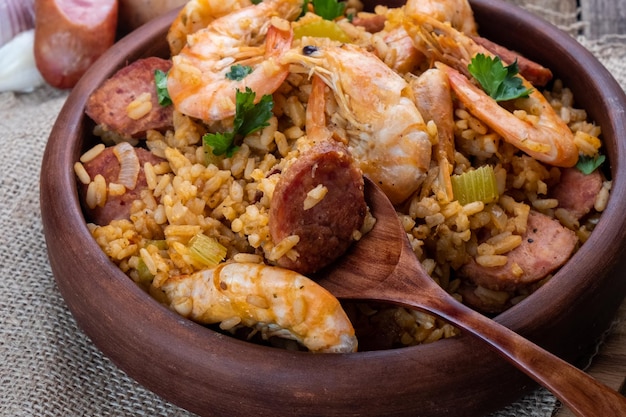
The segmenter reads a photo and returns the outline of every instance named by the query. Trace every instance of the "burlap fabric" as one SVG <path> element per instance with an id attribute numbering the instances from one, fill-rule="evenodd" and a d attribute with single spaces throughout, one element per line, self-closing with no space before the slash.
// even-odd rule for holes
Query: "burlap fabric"
<path id="1" fill-rule="evenodd" d="M 48 263 L 40 215 L 39 194 L 39 167 L 50 129 L 68 93 L 44 87 L 29 94 L 0 93 L 0 237 L 2 252 L 0 259 L 0 416 L 190 416 L 188 412 L 168 403 L 139 385 L 121 371 L 105 357 L 77 327 L 57 288 Z M 592 41 L 579 34 L 586 23 L 578 19 L 577 13 L 558 13 L 560 0 L 507 0 L 521 5 L 551 21 L 578 38 L 580 42 L 593 52 L 626 89 L 626 37 L 615 35 Z M 493 416 L 551 416 L 557 403 L 554 397 L 541 388 L 499 412 Z"/>

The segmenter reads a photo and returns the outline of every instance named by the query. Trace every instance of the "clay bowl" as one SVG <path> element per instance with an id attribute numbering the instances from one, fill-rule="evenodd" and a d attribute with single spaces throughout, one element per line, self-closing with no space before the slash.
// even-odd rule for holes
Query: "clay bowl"
<path id="1" fill-rule="evenodd" d="M 41 184 L 42 215 L 51 266 L 60 290 L 78 323 L 98 348 L 131 377 L 169 401 L 201 415 L 222 416 L 276 415 L 447 416 L 478 416 L 505 406 L 536 386 L 530 380 L 477 341 L 464 336 L 410 348 L 339 355 L 292 352 L 236 340 L 177 316 L 149 297 L 111 263 L 90 236 L 80 207 L 72 165 L 92 143 L 91 122 L 82 114 L 88 95 L 121 66 L 140 57 L 166 54 L 165 34 L 173 13 L 153 21 L 119 42 L 89 71 L 71 93 L 52 130 L 43 161 Z M 591 238 L 548 284 L 524 301 L 494 319 L 572 363 L 581 364 L 589 356 L 602 332 L 606 330 L 626 292 L 626 283 L 620 271 L 626 228 L 626 98 L 621 88 L 595 58 L 568 35 L 527 12 L 499 0 L 473 0 L 473 7 L 483 35 L 521 52 L 552 69 L 572 89 L 578 101 L 601 126 L 613 182 L 612 199 Z"/>

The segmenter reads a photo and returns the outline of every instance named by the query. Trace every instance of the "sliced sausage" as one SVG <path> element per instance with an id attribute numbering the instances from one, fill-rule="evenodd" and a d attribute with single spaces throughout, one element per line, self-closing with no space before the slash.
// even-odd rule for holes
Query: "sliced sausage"
<path id="1" fill-rule="evenodd" d="M 154 74 L 157 69 L 167 73 L 171 66 L 171 61 L 155 57 L 151 57 L 136 61 L 118 71 L 101 86 L 90 95 L 86 107 L 86 114 L 105 129 L 116 132 L 124 137 L 143 138 L 148 129 L 163 131 L 172 126 L 173 121 L 173 106 L 163 106 L 159 104 Z M 144 93 L 149 93 L 149 110 L 141 117 L 131 117 L 129 110 L 129 105 L 139 99 Z"/>
<path id="2" fill-rule="evenodd" d="M 528 218 L 527 230 L 522 237 L 522 244 L 506 254 L 508 259 L 506 265 L 495 267 L 486 267 L 480 265 L 473 259 L 459 270 L 461 276 L 466 278 L 474 284 L 496 291 L 510 291 L 524 287 L 545 277 L 563 265 L 570 257 L 577 243 L 578 239 L 574 232 L 562 226 L 558 221 L 538 212 L 531 211 Z M 515 264 L 520 267 L 522 272 L 519 276 L 513 272 Z"/>
<path id="3" fill-rule="evenodd" d="M 35 31 L 34 52 L 36 65 L 45 80 L 54 87 L 63 89 L 72 88 L 87 70 L 115 41 L 118 12 L 118 2 L 114 0 L 35 0 Z"/>
<path id="4" fill-rule="evenodd" d="M 506 64 L 511 64 L 517 59 L 518 66 L 520 74 L 533 85 L 539 87 L 545 86 L 553 77 L 551 70 L 519 54 L 489 40 L 479 36 L 471 36 L 474 41 L 502 59 Z"/>
<path id="5" fill-rule="evenodd" d="M 386 20 L 386 16 L 382 15 L 378 15 L 370 13 L 359 13 L 353 18 L 352 23 L 353 25 L 363 27 L 367 32 L 372 33 L 376 33 L 382 31 L 384 28 Z"/>
<path id="6" fill-rule="evenodd" d="M 107 194 L 106 203 L 101 207 L 90 208 L 84 203 L 84 208 L 89 221 L 99 225 L 107 225 L 112 221 L 118 219 L 130 219 L 130 210 L 132 202 L 140 198 L 143 190 L 147 189 L 147 183 L 145 173 L 143 167 L 146 161 L 155 165 L 165 161 L 144 148 L 134 148 L 139 161 L 140 168 L 135 187 L 131 189 L 126 189 L 125 193 L 118 195 Z M 104 150 L 96 157 L 83 165 L 92 180 L 99 174 L 103 176 L 107 184 L 118 183 L 121 166 L 114 152 L 112 146 Z M 81 184 L 80 190 L 84 202 L 87 191 L 88 185 Z"/>
<path id="7" fill-rule="evenodd" d="M 291 259 L 285 255 L 276 260 L 278 265 L 306 274 L 314 272 L 327 265 L 345 252 L 353 240 L 354 230 L 359 230 L 363 223 L 367 209 L 364 197 L 364 184 L 361 172 L 345 146 L 338 142 L 328 140 L 319 143 L 302 155 L 284 171 L 274 191 L 270 205 L 269 225 L 272 241 L 276 244 L 288 236 L 299 235 L 299 241 L 294 248 L 298 255 L 296 259 Z M 305 206 L 309 193 L 319 186 L 326 189 L 326 194 L 312 207 Z"/>
<path id="8" fill-rule="evenodd" d="M 602 187 L 603 181 L 602 174 L 597 170 L 588 175 L 575 168 L 562 169 L 559 183 L 551 190 L 551 197 L 559 200 L 559 207 L 566 209 L 579 219 L 589 213 L 594 206 L 596 198 Z"/>

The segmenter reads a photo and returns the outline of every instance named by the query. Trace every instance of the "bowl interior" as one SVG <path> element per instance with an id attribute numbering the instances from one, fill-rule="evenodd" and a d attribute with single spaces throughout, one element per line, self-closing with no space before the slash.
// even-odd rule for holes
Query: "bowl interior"
<path id="1" fill-rule="evenodd" d="M 176 12 L 172 12 L 145 25 L 113 46 L 89 71 L 71 93 L 52 130 L 43 160 L 41 184 L 42 217 L 50 261 L 58 286 L 77 321 L 94 343 L 131 377 L 168 400 L 201 415 L 413 415 L 419 410 L 423 416 L 448 415 L 481 415 L 511 401 L 533 386 L 528 379 L 481 344 L 464 335 L 432 344 L 394 350 L 341 355 L 315 355 L 258 346 L 227 337 L 182 318 L 158 304 L 114 266 L 91 238 L 80 208 L 72 165 L 93 142 L 92 123 L 83 113 L 87 97 L 100 83 L 126 64 L 140 57 L 168 55 L 164 36 Z M 612 317 L 626 291 L 626 286 L 615 272 L 625 239 L 624 211 L 626 202 L 623 166 L 626 132 L 624 92 L 597 60 L 571 37 L 529 13 L 499 0 L 473 0 L 472 4 L 482 34 L 547 66 L 573 90 L 575 98 L 602 127 L 613 183 L 611 202 L 591 238 L 547 285 L 518 305 L 495 319 L 569 360 L 577 360 L 584 356 Z"/>

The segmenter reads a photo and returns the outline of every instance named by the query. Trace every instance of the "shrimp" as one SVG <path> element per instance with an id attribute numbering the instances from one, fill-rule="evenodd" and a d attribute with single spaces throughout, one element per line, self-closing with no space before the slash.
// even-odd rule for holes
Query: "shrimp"
<path id="1" fill-rule="evenodd" d="M 437 127 L 438 140 L 433 147 L 433 154 L 439 165 L 439 175 L 448 199 L 452 199 L 452 188 L 450 176 L 454 167 L 455 159 L 453 100 L 448 79 L 444 72 L 432 67 L 410 82 L 414 94 L 417 99 L 416 103 L 419 111 L 426 120 L 432 120 Z"/>
<path id="2" fill-rule="evenodd" d="M 405 19 L 405 27 L 414 40 L 416 47 L 424 45 L 423 51 L 433 62 L 437 61 L 436 66 L 447 74 L 451 87 L 460 102 L 465 106 L 467 110 L 501 136 L 506 141 L 541 162 L 560 167 L 570 167 L 576 164 L 579 153 L 574 141 L 574 135 L 567 125 L 556 113 L 545 97 L 524 78 L 518 75 L 526 88 L 530 90 L 529 98 L 516 99 L 514 105 L 519 106 L 518 110 L 523 110 L 521 114 L 531 114 L 525 120 L 501 106 L 483 91 L 470 82 L 468 66 L 472 57 L 479 53 L 489 56 L 495 56 L 467 36 L 448 25 L 424 15 L 416 14 Z"/>
<path id="3" fill-rule="evenodd" d="M 353 327 L 337 298 L 312 280 L 291 270 L 256 263 L 223 263 L 212 269 L 203 270 L 190 275 L 185 275 L 169 278 L 161 287 L 173 309 L 181 315 L 203 324 L 221 323 L 222 329 L 231 328 L 240 324 L 250 327 L 268 330 L 270 335 L 296 340 L 313 352 L 347 353 L 356 351 L 358 345 Z"/>
<path id="4" fill-rule="evenodd" d="M 284 55 L 283 62 L 300 65 L 321 78 L 331 89 L 339 106 L 339 114 L 348 122 L 347 137 L 349 148 L 364 174 L 380 186 L 393 203 L 401 203 L 419 188 L 425 177 L 430 163 L 432 145 L 424 121 L 415 104 L 411 89 L 406 81 L 374 55 L 355 45 L 349 44 L 338 45 L 320 40 L 318 45 L 307 45 L 300 49 L 293 49 Z"/>
<path id="5" fill-rule="evenodd" d="M 167 41 L 170 48 L 171 55 L 176 55 L 180 52 L 187 42 L 187 36 L 196 32 L 204 28 L 215 19 L 252 4 L 250 0 L 189 0 L 177 15 L 170 27 L 167 34 Z"/>
<path id="6" fill-rule="evenodd" d="M 388 9 L 384 15 L 386 21 L 384 29 L 372 36 L 381 40 L 385 48 L 376 47 L 382 43 L 374 42 L 377 54 L 388 66 L 401 73 L 412 72 L 424 62 L 426 57 L 419 49 L 414 46 L 413 41 L 403 26 L 402 21 L 405 14 L 425 14 L 442 22 L 449 22 L 452 26 L 469 35 L 476 35 L 477 31 L 472 9 L 467 0 L 409 0 L 404 7 Z"/>
<path id="7" fill-rule="evenodd" d="M 468 35 L 477 35 L 477 26 L 474 17 L 472 8 L 467 0 L 408 0 L 404 8 L 404 12 L 408 15 L 419 14 L 427 15 L 441 22 L 449 22 L 452 27 Z"/>
<path id="8" fill-rule="evenodd" d="M 187 44 L 180 53 L 172 58 L 173 64 L 167 79 L 167 88 L 176 110 L 184 114 L 210 122 L 223 120 L 235 114 L 235 99 L 237 90 L 244 91 L 247 87 L 255 92 L 257 102 L 264 94 L 272 94 L 282 83 L 289 73 L 288 66 L 280 63 L 279 58 L 285 52 L 290 49 L 293 36 L 289 20 L 293 20 L 300 14 L 302 7 L 302 0 L 266 0 L 258 5 L 248 6 L 212 21 L 206 28 L 188 36 Z M 252 72 L 243 78 L 228 79 L 227 75 L 236 64 L 252 68 Z"/>

